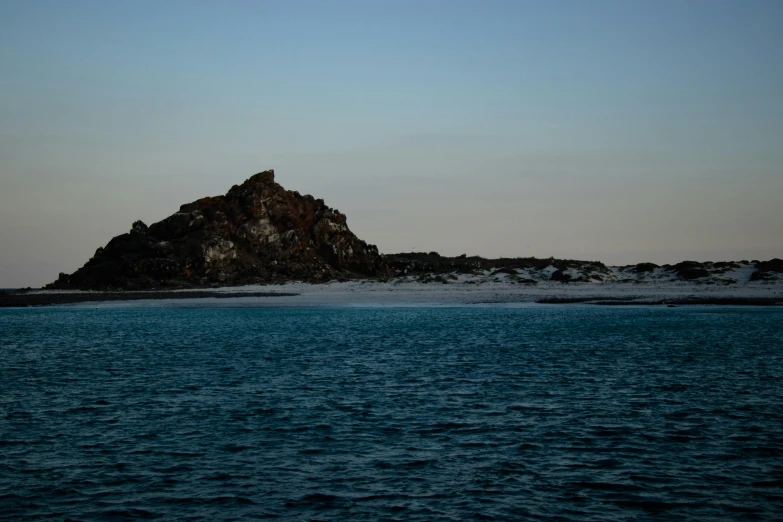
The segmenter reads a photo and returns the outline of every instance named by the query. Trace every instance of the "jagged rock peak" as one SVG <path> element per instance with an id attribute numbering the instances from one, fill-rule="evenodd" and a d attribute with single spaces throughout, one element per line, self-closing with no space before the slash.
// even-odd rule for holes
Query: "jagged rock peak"
<path id="1" fill-rule="evenodd" d="M 203 286 L 219 284 L 249 284 L 292 280 L 313 281 L 384 275 L 390 271 L 375 247 L 360 240 L 348 229 L 346 216 L 327 206 L 322 200 L 287 190 L 275 182 L 273 169 L 254 174 L 240 185 L 235 185 L 223 196 L 206 197 L 181 206 L 178 212 L 148 227 L 141 221 L 134 222 L 130 232 L 114 238 L 81 268 L 71 275 L 64 274 L 48 287 L 89 289 Z"/>
<path id="2" fill-rule="evenodd" d="M 275 174 L 273 169 L 265 171 L 255 174 L 242 183 L 241 187 L 263 187 L 267 186 L 276 185 L 275 180 Z"/>

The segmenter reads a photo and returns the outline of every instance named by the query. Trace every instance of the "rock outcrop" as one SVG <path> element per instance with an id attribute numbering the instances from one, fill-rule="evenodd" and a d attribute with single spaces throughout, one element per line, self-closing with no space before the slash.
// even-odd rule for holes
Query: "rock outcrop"
<path id="1" fill-rule="evenodd" d="M 783 260 L 778 258 L 774 258 L 768 261 L 760 261 L 755 263 L 756 271 L 751 276 L 751 281 L 777 281 L 783 272 Z"/>
<path id="2" fill-rule="evenodd" d="M 489 259 L 478 256 L 468 256 L 464 254 L 456 257 L 441 256 L 436 252 L 412 252 L 408 253 L 390 254 L 381 256 L 396 277 L 416 277 L 425 282 L 444 282 L 437 276 L 453 275 L 488 275 L 492 278 L 502 275 L 505 279 L 524 284 L 531 284 L 538 281 L 585 282 L 591 280 L 602 280 L 605 275 L 610 273 L 610 269 L 601 262 L 548 258 L 503 258 Z"/>
<path id="3" fill-rule="evenodd" d="M 348 228 L 345 215 L 329 207 L 320 199 L 286 190 L 274 181 L 274 171 L 270 170 L 252 176 L 242 184 L 233 186 L 225 196 L 208 197 L 181 206 L 178 212 L 149 227 L 137 220 L 129 232 L 115 237 L 81 268 L 71 275 L 63 274 L 46 288 L 59 289 L 136 289 L 190 287 L 281 282 L 295 280 L 312 282 L 388 275 L 390 271 L 377 249 L 356 237 Z"/>

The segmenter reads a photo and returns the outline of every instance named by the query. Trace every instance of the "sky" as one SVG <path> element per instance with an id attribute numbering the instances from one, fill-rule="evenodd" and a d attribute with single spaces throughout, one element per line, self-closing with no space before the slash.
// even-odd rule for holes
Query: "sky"
<path id="1" fill-rule="evenodd" d="M 291 190 L 312 194 L 346 214 L 352 231 L 384 252 L 437 251 L 444 255 L 567 257 L 619 264 L 783 258 L 783 2 L 777 0 L 580 0 L 208 1 L 0 0 L 0 287 L 40 286 L 80 267 L 95 251 L 139 219 L 150 225 L 199 197 L 222 194 L 256 172 L 275 168 L 277 182 Z"/>

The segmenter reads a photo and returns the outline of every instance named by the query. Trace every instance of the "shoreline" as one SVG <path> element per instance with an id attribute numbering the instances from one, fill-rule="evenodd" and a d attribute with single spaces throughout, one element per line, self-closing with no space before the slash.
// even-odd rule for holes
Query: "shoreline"
<path id="1" fill-rule="evenodd" d="M 0 308 L 65 305 L 92 302 L 118 302 L 146 300 L 195 299 L 213 298 L 228 299 L 238 297 L 262 297 L 266 298 L 294 296 L 298 294 L 274 292 L 218 292 L 206 290 L 187 291 L 156 291 L 122 292 L 46 292 L 0 293 Z"/>
<path id="2" fill-rule="evenodd" d="M 379 281 L 356 280 L 315 284 L 292 282 L 274 285 L 255 285 L 192 290 L 124 291 L 69 291 L 31 290 L 20 292 L 0 292 L 0 307 L 76 305 L 87 303 L 130 303 L 134 306 L 293 307 L 344 306 L 404 306 L 413 305 L 436 306 L 448 305 L 579 304 L 611 306 L 654 305 L 674 305 L 783 306 L 783 282 L 738 284 L 726 286 L 705 285 L 683 282 L 670 282 L 640 285 L 624 283 L 569 283 L 547 282 L 532 286 L 501 282 L 490 282 L 479 284 L 439 284 L 404 281 L 383 282 Z"/>
<path id="3" fill-rule="evenodd" d="M 642 299 L 636 300 L 630 300 L 622 298 L 603 298 L 599 299 L 581 298 L 545 298 L 535 302 L 542 304 L 585 304 L 605 306 L 628 306 L 651 305 L 681 306 L 692 305 L 713 305 L 736 306 L 783 306 L 783 298 L 745 297 L 715 297 L 709 298 L 683 297 L 677 298 L 646 300 Z"/>

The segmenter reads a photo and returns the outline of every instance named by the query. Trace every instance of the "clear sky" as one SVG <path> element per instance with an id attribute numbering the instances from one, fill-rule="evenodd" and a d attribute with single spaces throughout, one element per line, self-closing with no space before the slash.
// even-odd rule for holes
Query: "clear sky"
<path id="1" fill-rule="evenodd" d="M 272 168 L 283 187 L 320 197 L 347 215 L 350 229 L 385 252 L 424 250 L 456 255 L 564 257 L 598 260 L 613 264 L 783 257 L 783 0 L 412 1 L 166 1 L 0 0 L 0 287 L 39 286 L 81 266 L 96 249 L 140 219 L 149 224 L 174 213 L 183 202 L 223 193 L 255 172 Z"/>

